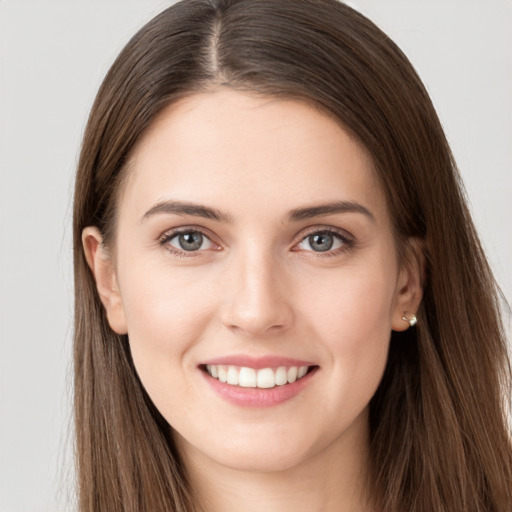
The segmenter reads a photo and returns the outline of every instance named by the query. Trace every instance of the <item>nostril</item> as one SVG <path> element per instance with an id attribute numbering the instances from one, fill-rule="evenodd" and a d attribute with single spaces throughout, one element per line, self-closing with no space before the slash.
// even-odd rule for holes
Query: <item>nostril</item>
<path id="1" fill-rule="evenodd" d="M 292 308 L 286 296 L 276 290 L 276 284 L 259 274 L 258 279 L 246 282 L 242 279 L 237 283 L 235 293 L 227 295 L 224 304 L 220 311 L 220 316 L 223 324 L 231 330 L 248 334 L 253 336 L 275 334 L 286 329 L 291 325 L 293 318 Z"/>

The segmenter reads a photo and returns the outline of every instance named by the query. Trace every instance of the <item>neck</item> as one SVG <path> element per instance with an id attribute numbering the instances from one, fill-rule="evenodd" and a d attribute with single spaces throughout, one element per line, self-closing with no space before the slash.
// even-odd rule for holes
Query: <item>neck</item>
<path id="1" fill-rule="evenodd" d="M 242 470 L 221 465 L 199 453 L 189 446 L 183 451 L 185 440 L 176 439 L 184 460 L 194 497 L 199 505 L 197 511 L 220 512 L 233 512 L 241 510 L 248 512 L 282 512 L 292 510 L 296 512 L 374 512 L 375 508 L 371 507 L 368 498 L 368 429 L 353 425 L 342 437 L 323 449 L 292 467 L 275 472 L 259 472 Z M 359 421 L 367 422 L 367 415 L 363 414 Z"/>

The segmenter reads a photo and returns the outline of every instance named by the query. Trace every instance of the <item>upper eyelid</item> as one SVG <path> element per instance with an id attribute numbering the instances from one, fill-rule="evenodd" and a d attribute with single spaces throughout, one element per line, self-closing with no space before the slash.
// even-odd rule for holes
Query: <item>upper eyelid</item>
<path id="1" fill-rule="evenodd" d="M 353 235 L 343 229 L 331 226 L 323 225 L 325 226 L 314 226 L 307 228 L 305 233 L 302 229 L 300 234 L 295 237 L 299 242 L 312 234 L 326 232 L 333 233 L 345 238 L 354 239 Z M 159 240 L 167 238 L 171 238 L 181 233 L 194 232 L 198 232 L 209 238 L 213 242 L 213 238 L 215 238 L 208 229 L 197 226 L 183 226 L 175 228 L 169 229 L 163 232 L 158 238 Z"/>
<path id="2" fill-rule="evenodd" d="M 299 243 L 306 238 L 316 233 L 328 233 L 336 235 L 343 239 L 353 241 L 355 237 L 350 233 L 343 229 L 330 226 L 317 227 L 318 226 L 313 228 L 305 234 L 300 235 Z"/>
<path id="3" fill-rule="evenodd" d="M 294 244 L 293 248 L 303 243 L 311 236 L 318 233 L 327 233 L 337 238 L 339 242 L 341 242 L 342 246 L 334 249 L 330 249 L 326 251 L 319 251 L 307 250 L 304 252 L 312 253 L 319 257 L 324 256 L 332 256 L 337 254 L 342 251 L 352 248 L 355 244 L 354 238 L 350 235 L 350 237 L 346 232 L 341 233 L 337 230 L 324 228 L 322 229 L 314 230 L 308 234 L 302 237 L 299 242 Z"/>
<path id="4" fill-rule="evenodd" d="M 197 232 L 208 238 L 212 243 L 216 243 L 213 240 L 214 236 L 210 232 L 210 231 L 203 228 L 198 227 L 194 226 L 195 227 L 189 226 L 185 226 L 177 228 L 169 229 L 163 232 L 158 238 L 159 241 L 166 240 L 173 238 L 178 235 L 184 233 Z"/>
<path id="5" fill-rule="evenodd" d="M 213 246 L 218 248 L 219 246 L 208 233 L 205 233 L 202 229 L 195 227 L 193 228 L 181 227 L 165 231 L 158 239 L 158 245 L 161 247 L 165 246 L 165 249 L 177 257 L 191 257 L 198 256 L 198 253 L 202 253 L 211 248 L 193 251 L 188 251 L 175 247 L 170 244 L 170 241 L 181 234 L 185 233 L 196 232 L 207 238 L 212 245 Z"/>

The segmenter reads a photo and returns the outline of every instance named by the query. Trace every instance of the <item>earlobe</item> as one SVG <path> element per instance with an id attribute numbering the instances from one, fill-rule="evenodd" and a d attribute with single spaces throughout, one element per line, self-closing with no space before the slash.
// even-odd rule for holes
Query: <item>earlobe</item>
<path id="1" fill-rule="evenodd" d="M 103 238 L 98 228 L 93 226 L 89 226 L 84 229 L 82 233 L 82 242 L 86 259 L 94 278 L 99 297 L 105 309 L 108 321 L 111 328 L 118 334 L 127 334 L 126 320 L 114 266 L 110 257 L 105 250 L 102 244 Z"/>
<path id="2" fill-rule="evenodd" d="M 404 331 L 417 324 L 416 314 L 423 296 L 425 265 L 424 249 L 422 241 L 414 239 L 409 241 L 409 251 L 407 259 L 404 263 L 400 272 L 397 284 L 397 291 L 392 320 L 392 330 L 397 331 Z"/>

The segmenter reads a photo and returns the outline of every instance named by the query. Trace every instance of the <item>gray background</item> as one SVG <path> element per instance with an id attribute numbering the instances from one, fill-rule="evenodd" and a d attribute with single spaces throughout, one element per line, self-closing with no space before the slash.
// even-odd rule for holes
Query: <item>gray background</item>
<path id="1" fill-rule="evenodd" d="M 98 86 L 113 59 L 135 30 L 170 3 L 159 0 L 119 1 L 64 0 L 54 1 L 0 0 L 0 512 L 65 511 L 74 509 L 67 496 L 73 481 L 70 415 L 72 284 L 70 229 L 73 174 L 86 118 Z M 357 0 L 350 3 L 374 20 L 403 48 L 423 78 L 437 108 L 465 180 L 472 211 L 494 270 L 509 301 L 512 296 L 512 176 L 512 3 L 508 0 L 449 0 L 435 1 Z"/>

